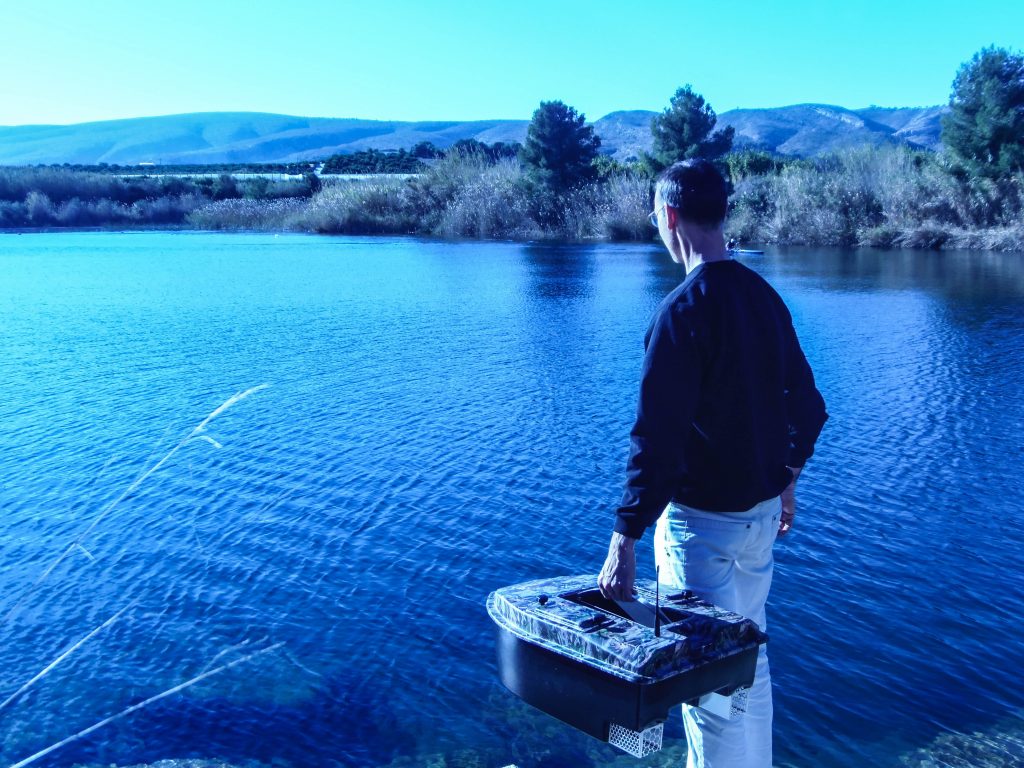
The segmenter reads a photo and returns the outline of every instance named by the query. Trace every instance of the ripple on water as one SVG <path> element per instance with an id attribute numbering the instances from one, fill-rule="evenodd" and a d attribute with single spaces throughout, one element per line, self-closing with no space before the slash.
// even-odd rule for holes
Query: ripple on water
<path id="1" fill-rule="evenodd" d="M 597 572 L 619 492 L 647 315 L 678 277 L 656 251 L 643 247 L 545 247 L 351 239 L 150 234 L 38 236 L 17 253 L 0 254 L 8 278 L 0 288 L 0 413 L 5 449 L 0 455 L 0 609 L 5 612 L 107 505 L 229 395 L 262 382 L 272 385 L 219 417 L 207 431 L 223 448 L 200 442 L 187 446 L 111 512 L 27 599 L 0 643 L 0 681 L 10 690 L 123 606 L 135 606 L 0 716 L 0 759 L 12 761 L 263 642 L 285 642 L 285 651 L 220 675 L 54 755 L 51 765 L 153 763 L 165 757 L 222 759 L 232 764 L 501 766 L 511 762 L 577 767 L 618 764 L 615 753 L 520 704 L 497 685 L 484 598 L 494 587 L 544 575 Z M 797 529 L 777 550 L 778 571 L 769 610 L 779 764 L 804 766 L 927 765 L 975 754 L 1016 754 L 1019 724 L 1004 717 L 1024 705 L 1018 688 L 992 685 L 1024 664 L 1018 628 L 1024 597 L 1011 574 L 1019 569 L 1024 360 L 1017 352 L 1024 325 L 1018 266 L 997 258 L 966 272 L 957 255 L 945 269 L 921 256 L 790 251 L 755 260 L 789 302 L 832 417 L 800 489 Z M 680 725 L 674 717 L 663 762 L 681 759 Z M 641 545 L 641 568 L 651 572 L 649 536 Z"/>

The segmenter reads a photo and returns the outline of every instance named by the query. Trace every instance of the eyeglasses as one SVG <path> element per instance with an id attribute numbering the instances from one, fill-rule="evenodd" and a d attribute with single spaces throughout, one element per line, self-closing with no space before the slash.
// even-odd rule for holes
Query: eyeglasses
<path id="1" fill-rule="evenodd" d="M 667 204 L 662 204 L 648 215 L 649 223 L 650 221 L 651 226 L 657 229 L 659 228 L 659 224 L 658 217 L 661 210 L 667 207 Z"/>

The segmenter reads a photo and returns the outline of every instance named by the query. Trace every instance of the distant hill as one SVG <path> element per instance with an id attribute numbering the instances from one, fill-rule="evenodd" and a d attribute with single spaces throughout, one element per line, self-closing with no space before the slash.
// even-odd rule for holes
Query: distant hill
<path id="1" fill-rule="evenodd" d="M 401 122 L 334 118 L 312 118 L 262 113 L 222 113 L 218 112 L 126 119 L 61 126 L 30 125 L 0 128 L 0 165 L 65 163 L 82 164 L 134 164 L 145 162 L 172 164 L 242 162 L 286 162 L 325 158 L 333 154 L 369 149 L 400 149 L 428 140 L 442 149 L 461 139 L 472 138 L 489 143 L 525 140 L 527 120 Z M 790 155 L 809 156 L 860 144 L 908 143 L 937 150 L 943 107 L 847 109 L 828 105 L 806 104 L 780 108 L 735 110 L 719 114 L 720 125 L 732 125 L 736 131 L 736 145 L 759 147 Z M 650 119 L 657 113 L 645 111 L 619 111 L 605 116 L 592 123 L 602 139 L 602 151 L 624 160 L 650 148 Z"/>
<path id="2" fill-rule="evenodd" d="M 171 164 L 242 162 L 283 162 L 325 158 L 333 154 L 368 149 L 399 149 L 427 140 L 442 148 L 466 137 L 489 142 L 524 139 L 528 121 L 406 122 L 329 118 L 311 118 L 261 113 L 196 113 L 87 123 L 64 126 L 34 126 L 0 127 L 0 164 L 77 163 L 134 164 L 144 162 Z"/>
<path id="3" fill-rule="evenodd" d="M 779 108 L 730 110 L 719 115 L 719 127 L 732 126 L 735 131 L 734 146 L 760 148 L 788 155 L 813 156 L 853 146 L 906 143 L 934 150 L 940 149 L 941 115 L 946 111 L 946 107 L 902 108 L 893 109 L 874 107 L 858 110 L 819 104 L 805 104 Z M 611 113 L 593 123 L 602 140 L 603 149 L 618 159 L 636 156 L 651 147 L 650 121 L 658 113 L 647 111 L 622 111 Z"/>
<path id="4" fill-rule="evenodd" d="M 639 156 L 641 152 L 651 150 L 651 135 L 650 131 L 651 119 L 658 113 L 641 110 L 613 112 L 595 121 L 593 125 L 602 142 L 602 152 L 621 160 Z"/>
<path id="5" fill-rule="evenodd" d="M 734 110 L 720 115 L 721 123 L 733 126 L 736 132 L 736 144 L 759 147 L 790 155 L 811 156 L 863 144 L 874 145 L 908 143 L 934 150 L 940 148 L 940 140 L 942 107 L 890 109 L 876 108 L 853 110 L 823 104 L 804 104 L 774 109 Z"/>
<path id="6" fill-rule="evenodd" d="M 856 111 L 859 115 L 893 129 L 896 137 L 918 145 L 937 150 L 940 146 L 941 117 L 948 111 L 948 107 L 937 106 L 921 108 L 893 108 L 871 107 Z"/>

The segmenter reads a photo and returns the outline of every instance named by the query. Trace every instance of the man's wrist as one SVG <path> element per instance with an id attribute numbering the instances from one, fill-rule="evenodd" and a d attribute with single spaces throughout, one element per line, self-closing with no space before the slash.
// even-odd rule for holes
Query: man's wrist
<path id="1" fill-rule="evenodd" d="M 634 516 L 624 517 L 621 515 L 617 515 L 613 527 L 613 531 L 634 542 L 641 539 L 647 526 L 638 520 Z"/>
<path id="2" fill-rule="evenodd" d="M 637 540 L 617 531 L 613 531 L 611 538 L 610 546 L 614 548 L 623 549 L 633 549 Z"/>

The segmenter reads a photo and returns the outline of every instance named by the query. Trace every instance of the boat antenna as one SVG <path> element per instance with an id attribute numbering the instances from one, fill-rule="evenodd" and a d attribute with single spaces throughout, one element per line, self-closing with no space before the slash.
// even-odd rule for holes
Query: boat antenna
<path id="1" fill-rule="evenodd" d="M 656 638 L 661 636 L 660 627 L 661 618 L 660 605 L 660 566 L 656 566 L 656 593 L 655 616 L 654 629 Z"/>

